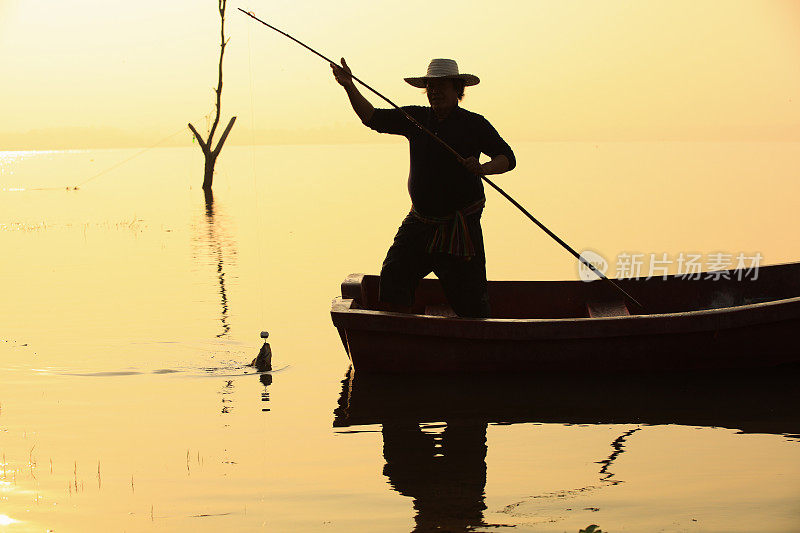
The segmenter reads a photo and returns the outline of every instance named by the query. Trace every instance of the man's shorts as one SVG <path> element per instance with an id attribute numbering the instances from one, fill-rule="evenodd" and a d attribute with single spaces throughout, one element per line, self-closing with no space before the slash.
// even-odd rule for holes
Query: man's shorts
<path id="1" fill-rule="evenodd" d="M 427 252 L 437 226 L 420 221 L 410 214 L 404 219 L 384 260 L 380 276 L 379 298 L 381 302 L 411 307 L 415 300 L 415 292 L 420 280 L 432 271 L 439 278 L 446 296 L 453 310 L 458 316 L 479 318 L 488 317 L 490 313 L 487 285 L 484 246 L 480 220 L 481 212 L 465 217 L 475 251 L 475 255 L 469 258 L 460 257 L 440 252 Z"/>

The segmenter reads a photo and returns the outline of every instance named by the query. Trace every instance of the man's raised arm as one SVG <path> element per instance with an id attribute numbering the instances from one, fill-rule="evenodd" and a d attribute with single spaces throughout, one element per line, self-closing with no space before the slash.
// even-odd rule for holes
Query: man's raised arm
<path id="1" fill-rule="evenodd" d="M 356 86 L 353 80 L 351 71 L 343 57 L 341 60 L 341 66 L 331 63 L 333 74 L 337 82 L 345 89 L 353 109 L 364 124 L 368 122 L 372 116 L 375 110 L 373 106 L 361 93 Z"/>

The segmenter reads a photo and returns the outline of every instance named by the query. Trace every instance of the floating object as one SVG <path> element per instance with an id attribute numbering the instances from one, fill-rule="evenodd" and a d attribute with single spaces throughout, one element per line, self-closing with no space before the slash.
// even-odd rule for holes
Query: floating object
<path id="1" fill-rule="evenodd" d="M 618 284 L 639 296 L 648 314 L 633 314 L 613 288 L 606 283 L 575 281 L 489 281 L 492 319 L 453 318 L 441 287 L 437 279 L 422 279 L 411 314 L 378 311 L 378 275 L 352 274 L 341 284 L 342 296 L 334 299 L 330 314 L 356 372 L 519 372 L 559 371 L 580 372 L 685 370 L 764 367 L 800 363 L 800 352 L 796 345 L 796 332 L 800 325 L 800 262 L 763 267 L 756 271 L 732 270 L 700 274 L 701 279 L 685 279 L 678 276 L 648 279 L 617 279 Z"/>
<path id="2" fill-rule="evenodd" d="M 270 345 L 265 341 L 260 349 L 258 354 L 248 366 L 253 366 L 260 372 L 272 371 L 272 354 Z M 259 336 L 263 339 L 267 339 L 270 334 L 266 331 L 262 331 Z"/>

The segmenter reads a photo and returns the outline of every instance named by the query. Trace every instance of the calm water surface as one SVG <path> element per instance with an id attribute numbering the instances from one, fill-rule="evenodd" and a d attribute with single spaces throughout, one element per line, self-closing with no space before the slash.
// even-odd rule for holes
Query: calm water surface
<path id="1" fill-rule="evenodd" d="M 359 146 L 228 147 L 218 165 L 213 202 L 199 190 L 203 165 L 197 148 L 152 149 L 106 172 L 137 151 L 0 152 L 0 269 L 4 298 L 0 336 L 0 531 L 569 531 L 597 524 L 605 531 L 800 531 L 800 415 L 792 377 L 621 377 L 599 376 L 369 379 L 353 375 L 329 316 L 329 304 L 348 272 L 377 272 L 385 250 L 409 206 L 405 188 L 407 153 L 403 144 Z M 577 249 L 592 249 L 612 260 L 621 253 L 761 254 L 767 264 L 800 259 L 797 165 L 800 143 L 554 143 L 518 145 L 519 168 L 497 181 Z M 491 279 L 575 279 L 577 272 L 572 258 L 489 190 L 484 222 Z M 245 366 L 259 351 L 261 330 L 269 330 L 276 372 L 260 376 Z"/>

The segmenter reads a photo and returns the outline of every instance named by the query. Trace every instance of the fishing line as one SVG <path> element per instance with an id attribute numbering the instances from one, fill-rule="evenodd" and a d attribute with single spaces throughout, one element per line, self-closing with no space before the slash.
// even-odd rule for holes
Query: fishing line
<path id="1" fill-rule="evenodd" d="M 145 148 L 121 161 L 118 162 L 109 167 L 108 167 L 75 186 L 57 187 L 29 187 L 21 190 L 34 190 L 38 191 L 49 190 L 78 190 L 87 183 L 88 183 L 103 175 L 108 173 L 152 149 L 157 147 L 185 130 L 183 126 L 181 129 L 160 140 L 154 144 Z"/>
<path id="2" fill-rule="evenodd" d="M 262 228 L 262 224 L 261 211 L 259 201 L 255 144 L 255 131 L 256 127 L 255 120 L 254 88 L 252 62 L 251 37 L 251 25 L 248 24 L 247 42 L 248 50 L 248 65 L 251 111 L 251 153 L 252 175 L 253 192 L 255 208 L 256 228 L 256 237 L 257 241 L 256 246 L 256 259 L 259 271 L 263 271 Z M 264 312 L 265 298 L 264 281 L 263 276 L 257 276 L 258 304 L 258 315 L 259 321 L 263 326 L 264 322 Z"/>
<path id="3" fill-rule="evenodd" d="M 187 128 L 183 127 L 181 129 L 160 140 L 156 143 L 143 149 L 127 158 L 103 170 L 74 187 L 74 189 L 78 189 L 93 180 L 119 167 L 146 152 L 162 144 L 168 140 L 183 132 Z"/>

